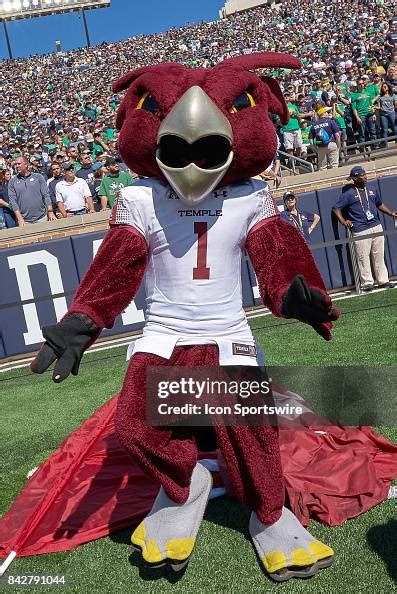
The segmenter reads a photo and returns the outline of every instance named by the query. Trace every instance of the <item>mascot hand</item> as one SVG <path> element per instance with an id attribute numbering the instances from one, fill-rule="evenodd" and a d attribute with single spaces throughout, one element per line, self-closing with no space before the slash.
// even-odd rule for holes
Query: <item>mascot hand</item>
<path id="1" fill-rule="evenodd" d="M 333 308 L 330 297 L 325 293 L 317 289 L 309 288 L 304 277 L 300 275 L 296 276 L 283 298 L 281 312 L 284 317 L 289 318 L 294 318 L 309 324 L 326 340 L 331 340 L 332 321 L 337 320 L 340 313 L 337 309 Z"/>
<path id="2" fill-rule="evenodd" d="M 86 314 L 74 313 L 65 317 L 62 321 L 55 325 L 43 328 L 42 332 L 46 341 L 30 366 L 32 371 L 35 373 L 41 374 L 57 359 L 52 378 L 54 382 L 59 383 L 66 379 L 70 373 L 77 375 L 81 359 L 84 352 L 96 339 L 99 335 L 101 330 Z"/>

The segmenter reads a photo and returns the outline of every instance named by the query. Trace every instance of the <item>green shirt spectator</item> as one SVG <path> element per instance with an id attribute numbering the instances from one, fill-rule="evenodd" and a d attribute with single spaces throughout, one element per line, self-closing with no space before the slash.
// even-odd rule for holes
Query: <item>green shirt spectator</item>
<path id="1" fill-rule="evenodd" d="M 306 123 L 306 127 L 301 128 L 302 140 L 302 144 L 306 146 L 311 144 L 311 141 L 309 137 L 310 132 L 310 128 L 309 128 Z"/>
<path id="2" fill-rule="evenodd" d="M 372 96 L 372 101 L 374 101 L 374 99 L 380 95 L 380 92 L 378 87 L 377 86 L 377 85 L 371 83 L 367 85 L 364 90 Z"/>
<path id="3" fill-rule="evenodd" d="M 103 178 L 98 192 L 101 202 L 101 209 L 105 211 L 108 206 L 112 208 L 119 190 L 134 183 L 133 177 L 128 173 L 124 171 L 120 171 L 119 165 L 115 158 L 109 157 L 105 163 L 105 166 L 108 170 L 108 174 Z"/>
<path id="4" fill-rule="evenodd" d="M 288 124 L 282 127 L 283 131 L 287 132 L 296 130 L 300 129 L 299 117 L 300 111 L 297 105 L 293 103 L 287 103 L 288 110 L 290 115 L 290 118 Z"/>
<path id="5" fill-rule="evenodd" d="M 87 102 L 84 107 L 83 115 L 92 121 L 92 122 L 96 122 L 98 111 L 96 107 L 92 104 L 89 102 Z"/>
<path id="6" fill-rule="evenodd" d="M 356 110 L 359 117 L 364 118 L 368 115 L 373 113 L 373 109 L 372 109 L 374 97 L 372 93 L 367 91 L 363 89 L 363 85 L 357 84 L 358 91 L 352 93 L 352 111 Z"/>
<path id="7" fill-rule="evenodd" d="M 96 142 L 93 143 L 92 156 L 94 160 L 98 154 L 103 153 L 104 153 L 104 146 L 103 148 L 102 144 L 99 144 Z"/>
<path id="8" fill-rule="evenodd" d="M 109 127 L 105 129 L 103 133 L 103 140 L 105 143 L 110 140 L 113 140 L 115 136 L 115 132 L 116 132 L 115 128 Z"/>
<path id="9" fill-rule="evenodd" d="M 344 115 L 346 107 L 343 103 L 336 103 L 335 108 L 335 113 L 334 118 L 337 122 L 338 123 L 341 130 L 346 129 L 346 125 L 344 117 Z"/>

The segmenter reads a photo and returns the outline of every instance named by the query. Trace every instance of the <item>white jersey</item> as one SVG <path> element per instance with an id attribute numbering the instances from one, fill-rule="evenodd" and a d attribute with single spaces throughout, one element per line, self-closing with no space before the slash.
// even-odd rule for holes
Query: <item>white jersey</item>
<path id="1" fill-rule="evenodd" d="M 262 220 L 278 214 L 266 182 L 252 179 L 244 183 L 231 185 L 212 192 L 204 200 L 194 207 L 183 203 L 168 184 L 154 179 L 146 179 L 122 189 L 119 193 L 112 217 L 112 224 L 128 224 L 136 228 L 146 239 L 149 250 L 149 262 L 145 277 L 147 305 L 144 337 L 175 336 L 178 344 L 207 343 L 215 338 L 239 340 L 251 344 L 253 339 L 242 305 L 241 264 L 245 241 L 250 230 Z"/>

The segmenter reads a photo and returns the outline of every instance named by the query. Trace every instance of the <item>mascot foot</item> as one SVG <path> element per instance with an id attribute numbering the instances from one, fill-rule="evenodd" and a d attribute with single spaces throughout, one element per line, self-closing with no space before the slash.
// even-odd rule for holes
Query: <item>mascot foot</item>
<path id="1" fill-rule="evenodd" d="M 271 578 L 276 581 L 286 581 L 293 577 L 300 578 L 310 578 L 320 569 L 330 566 L 333 561 L 333 550 L 326 545 L 314 539 L 312 535 L 302 526 L 291 511 L 284 507 L 280 519 L 273 524 L 263 524 L 253 511 L 251 515 L 249 529 L 256 551 L 264 567 Z"/>
<path id="2" fill-rule="evenodd" d="M 208 470 L 198 463 L 195 467 L 192 474 L 189 497 L 185 504 L 178 504 L 169 498 L 162 487 L 161 488 L 149 514 L 137 527 L 133 533 L 131 539 L 132 543 L 142 554 L 143 559 L 153 567 L 158 567 L 168 563 L 176 571 L 180 571 L 187 563 L 195 545 L 196 538 L 207 504 L 212 486 L 212 477 Z"/>

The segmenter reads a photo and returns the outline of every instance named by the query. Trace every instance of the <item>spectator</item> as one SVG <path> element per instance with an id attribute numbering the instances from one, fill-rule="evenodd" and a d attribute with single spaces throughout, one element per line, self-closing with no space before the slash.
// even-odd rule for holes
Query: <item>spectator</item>
<path id="1" fill-rule="evenodd" d="M 56 186 L 59 181 L 63 180 L 63 177 L 61 169 L 61 164 L 55 162 L 52 166 L 51 171 L 53 176 L 47 181 L 49 192 L 50 198 L 52 203 L 54 212 L 58 211 L 58 207 L 56 197 Z"/>
<path id="2" fill-rule="evenodd" d="M 10 177 L 9 172 L 6 171 L 4 167 L 0 167 L 0 228 L 12 228 L 17 225 L 16 218 L 9 201 L 8 190 L 8 184 Z"/>
<path id="3" fill-rule="evenodd" d="M 94 190 L 93 199 L 95 210 L 98 212 L 102 210 L 101 200 L 98 193 L 104 176 L 104 168 L 101 162 L 97 161 L 93 164 L 94 180 Z"/>
<path id="4" fill-rule="evenodd" d="M 300 124 L 301 130 L 302 140 L 301 157 L 306 160 L 308 159 L 308 152 L 309 152 L 312 145 L 310 137 L 310 128 L 309 128 L 307 120 L 301 120 Z"/>
<path id="5" fill-rule="evenodd" d="M 317 110 L 318 119 L 312 126 L 310 130 L 310 138 L 315 140 L 315 146 L 317 154 L 318 166 L 318 170 L 326 170 L 327 168 L 334 168 L 339 166 L 340 133 L 340 129 L 335 121 L 328 116 L 332 108 L 330 107 L 322 107 Z"/>
<path id="6" fill-rule="evenodd" d="M 54 159 L 54 163 L 58 163 L 60 166 L 66 159 L 66 154 L 63 152 L 59 152 L 55 154 Z"/>
<path id="7" fill-rule="evenodd" d="M 364 86 L 364 90 L 371 95 L 372 100 L 372 104 L 376 103 L 379 97 L 380 91 L 379 87 L 376 84 L 372 83 L 369 76 L 365 74 L 361 77 L 363 81 Z"/>
<path id="8" fill-rule="evenodd" d="M 308 244 L 311 241 L 310 236 L 311 234 L 318 224 L 320 220 L 320 215 L 306 211 L 298 210 L 297 205 L 297 198 L 295 193 L 291 191 L 284 192 L 283 198 L 285 210 L 281 212 L 280 216 L 284 220 L 295 227 L 303 236 Z"/>
<path id="9" fill-rule="evenodd" d="M 90 102 L 86 102 L 84 109 L 84 115 L 88 118 L 95 123 L 97 118 L 98 112 L 96 107 Z"/>
<path id="10" fill-rule="evenodd" d="M 80 162 L 81 168 L 77 172 L 75 176 L 86 181 L 90 189 L 91 196 L 94 196 L 95 189 L 94 188 L 94 172 L 93 168 L 92 155 L 90 149 L 85 149 L 81 154 L 80 158 Z"/>
<path id="11" fill-rule="evenodd" d="M 316 102 L 322 99 L 323 90 L 321 84 L 321 80 L 317 78 L 314 82 L 312 90 L 310 92 L 310 96 L 311 94 Z"/>
<path id="12" fill-rule="evenodd" d="M 336 97 L 337 111 L 339 115 L 343 112 L 343 118 L 345 126 L 346 134 L 346 143 L 355 144 L 355 138 L 353 130 L 353 114 L 351 106 L 351 96 L 350 92 L 349 87 L 336 86 Z M 347 150 L 345 156 L 346 156 L 345 161 L 347 160 Z M 356 87 L 351 86 L 350 89 L 354 89 Z M 341 134 L 341 145 L 343 140 Z M 341 125 L 341 130 L 343 129 Z"/>
<path id="13" fill-rule="evenodd" d="M 397 95 L 393 94 L 391 87 L 387 83 L 383 83 L 381 87 L 379 102 L 379 109 L 382 133 L 382 137 L 384 141 L 383 146 L 387 146 L 388 131 L 391 130 L 391 136 L 397 136 L 396 112 L 397 106 Z M 397 139 L 395 141 L 397 144 Z"/>
<path id="14" fill-rule="evenodd" d="M 331 99 L 332 111 L 332 118 L 335 120 L 339 127 L 340 137 L 340 143 L 339 158 L 341 165 L 348 161 L 347 148 L 347 137 L 345 117 L 346 106 L 343 102 L 339 102 L 340 98 L 337 95 Z"/>
<path id="15" fill-rule="evenodd" d="M 302 136 L 300 128 L 300 112 L 298 107 L 295 103 L 295 93 L 285 92 L 285 98 L 287 105 L 290 118 L 288 124 L 282 126 L 284 146 L 287 153 L 300 157 L 302 146 Z"/>
<path id="16" fill-rule="evenodd" d="M 100 197 L 102 210 L 106 210 L 108 207 L 112 208 L 118 192 L 121 188 L 134 184 L 134 180 L 132 176 L 124 171 L 120 171 L 119 163 L 114 157 L 110 157 L 104 162 L 108 172 L 103 178 L 98 194 Z"/>
<path id="17" fill-rule="evenodd" d="M 10 181 L 8 185 L 8 193 L 11 206 L 15 214 L 19 226 L 34 223 L 42 222 L 46 220 L 54 220 L 56 219 L 52 206 L 45 178 L 39 173 L 35 173 L 31 172 L 28 158 L 21 156 L 15 160 L 15 166 L 17 173 Z"/>
<path id="18" fill-rule="evenodd" d="M 363 80 L 360 78 L 357 82 L 357 92 L 352 93 L 352 110 L 357 122 L 358 132 L 358 143 L 362 143 L 366 141 L 366 134 L 368 133 L 370 137 L 370 140 L 376 140 L 376 129 L 375 120 L 376 122 L 375 108 L 373 103 L 374 99 L 373 93 L 365 90 Z"/>
<path id="19" fill-rule="evenodd" d="M 371 261 L 376 282 L 379 288 L 388 288 L 392 286 L 389 280 L 387 269 L 384 260 L 384 236 L 371 237 L 370 236 L 383 231 L 378 210 L 392 217 L 397 217 L 397 211 L 391 211 L 389 207 L 382 202 L 376 189 L 372 190 L 367 187 L 367 176 L 365 170 L 362 166 L 356 166 L 351 169 L 349 178 L 353 183 L 344 188 L 338 200 L 332 210 L 341 224 L 352 231 L 353 237 L 369 236 L 369 237 L 355 242 L 355 247 L 360 275 L 361 289 L 365 291 L 370 291 L 375 287 L 371 269 Z"/>
<path id="20" fill-rule="evenodd" d="M 99 132 L 95 132 L 93 136 L 94 136 L 93 151 L 93 158 L 96 158 L 98 154 L 108 152 L 108 147 L 102 140 L 102 134 Z"/>
<path id="21" fill-rule="evenodd" d="M 392 55 L 392 59 L 388 67 L 387 72 L 387 80 L 392 87 L 394 93 L 396 93 L 397 91 L 397 50 L 394 50 Z"/>
<path id="22" fill-rule="evenodd" d="M 397 16 L 395 17 L 389 21 L 389 29 L 386 35 L 385 44 L 385 48 L 389 48 L 392 52 L 397 46 Z"/>
<path id="23" fill-rule="evenodd" d="M 81 164 L 79 160 L 79 155 L 78 151 L 77 144 L 74 146 L 70 146 L 67 150 L 67 160 L 73 163 L 75 173 L 81 168 Z"/>
<path id="24" fill-rule="evenodd" d="M 75 176 L 73 163 L 69 161 L 62 163 L 62 168 L 64 179 L 56 184 L 56 199 L 60 213 L 65 218 L 69 216 L 80 215 L 86 214 L 87 212 L 91 213 L 95 212 L 91 194 L 89 187 L 86 181 Z"/>
<path id="25" fill-rule="evenodd" d="M 31 167 L 32 172 L 36 173 L 40 173 L 46 180 L 47 178 L 47 169 L 42 160 L 41 155 L 36 154 L 31 157 L 30 161 Z"/>

